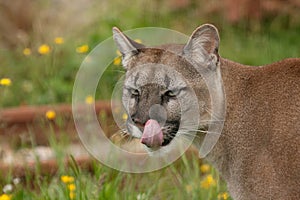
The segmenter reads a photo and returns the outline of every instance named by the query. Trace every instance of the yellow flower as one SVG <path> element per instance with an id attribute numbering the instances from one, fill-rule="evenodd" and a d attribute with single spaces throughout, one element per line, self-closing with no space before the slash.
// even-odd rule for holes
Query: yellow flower
<path id="1" fill-rule="evenodd" d="M 142 40 L 140 39 L 135 39 L 134 41 L 140 44 L 142 44 Z"/>
<path id="2" fill-rule="evenodd" d="M 208 175 L 201 181 L 200 186 L 202 188 L 207 189 L 212 186 L 215 186 L 216 184 L 216 182 L 212 176 L 213 175 Z"/>
<path id="3" fill-rule="evenodd" d="M 74 177 L 65 175 L 64 175 L 62 176 L 61 177 L 61 181 L 66 184 L 67 183 L 73 183 L 74 181 Z"/>
<path id="4" fill-rule="evenodd" d="M 75 191 L 76 189 L 76 185 L 72 183 L 73 184 L 69 184 L 68 187 L 69 191 Z"/>
<path id="5" fill-rule="evenodd" d="M 11 84 L 11 79 L 7 78 L 4 78 L 0 79 L 0 85 L 5 86 L 10 86 Z"/>
<path id="6" fill-rule="evenodd" d="M 71 200 L 75 198 L 75 193 L 74 192 L 70 192 L 69 195 L 69 196 Z"/>
<path id="7" fill-rule="evenodd" d="M 0 200 L 11 200 L 11 195 L 3 194 L 0 196 Z"/>
<path id="8" fill-rule="evenodd" d="M 76 48 L 76 50 L 77 53 L 84 53 L 88 52 L 89 48 L 89 46 L 87 45 L 83 45 Z"/>
<path id="9" fill-rule="evenodd" d="M 59 44 L 59 45 L 64 43 L 64 39 L 61 37 L 58 37 L 54 38 L 54 40 L 55 44 Z"/>
<path id="10" fill-rule="evenodd" d="M 210 166 L 208 164 L 204 164 L 200 166 L 200 170 L 202 173 L 206 173 L 210 171 Z"/>
<path id="11" fill-rule="evenodd" d="M 92 95 L 88 95 L 85 99 L 85 103 L 90 105 L 94 103 L 94 97 Z"/>
<path id="12" fill-rule="evenodd" d="M 51 120 L 55 119 L 56 115 L 55 111 L 53 110 L 48 110 L 45 115 L 47 119 Z"/>
<path id="13" fill-rule="evenodd" d="M 26 48 L 23 50 L 23 54 L 26 56 L 32 55 L 30 54 L 32 53 L 30 48 Z"/>
<path id="14" fill-rule="evenodd" d="M 49 53 L 50 51 L 50 46 L 46 44 L 41 45 L 38 49 L 38 52 L 43 55 L 45 55 Z"/>
<path id="15" fill-rule="evenodd" d="M 120 65 L 121 61 L 121 58 L 120 57 L 116 57 L 113 62 L 114 65 Z"/>
<path id="16" fill-rule="evenodd" d="M 124 121 L 127 120 L 128 116 L 125 112 L 122 116 L 122 118 Z"/>
<path id="17" fill-rule="evenodd" d="M 217 198 L 219 199 L 217 200 L 227 200 L 229 198 L 229 194 L 226 192 L 218 194 Z"/>

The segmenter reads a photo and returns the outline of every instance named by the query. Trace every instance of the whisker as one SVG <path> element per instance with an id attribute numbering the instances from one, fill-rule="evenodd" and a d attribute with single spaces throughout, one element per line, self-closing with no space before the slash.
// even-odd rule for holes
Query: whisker
<path id="1" fill-rule="evenodd" d="M 188 131 L 200 133 L 213 134 L 221 134 L 221 133 L 213 131 L 206 130 L 208 131 L 202 130 L 185 130 Z M 191 132 L 190 134 L 192 134 Z"/>
<path id="2" fill-rule="evenodd" d="M 213 118 L 218 120 L 215 120 L 215 121 L 219 120 L 217 121 L 223 121 L 219 119 L 221 118 L 220 117 L 216 115 L 216 114 L 212 112 L 213 111 L 206 107 L 204 108 L 212 117 Z"/>
<path id="3" fill-rule="evenodd" d="M 179 138 L 177 137 L 176 137 L 172 140 L 180 140 L 184 142 L 190 143 L 192 139 L 193 139 L 195 138 L 184 137 L 187 135 L 181 135 L 183 136 Z"/>
<path id="4" fill-rule="evenodd" d="M 209 122 L 224 122 L 226 120 L 200 120 L 200 123 Z"/>
<path id="5" fill-rule="evenodd" d="M 207 133 L 205 131 L 199 130 L 180 130 L 183 131 L 188 132 L 201 133 Z M 189 133 L 192 134 L 194 133 Z"/>
<path id="6" fill-rule="evenodd" d="M 188 135 L 182 134 L 180 138 L 176 137 L 174 139 L 176 138 L 177 139 L 183 138 L 189 141 L 190 141 L 196 138 L 197 139 L 201 139 L 201 137 L 196 135 L 192 136 L 193 135 Z"/>
<path id="7" fill-rule="evenodd" d="M 184 135 L 194 137 L 200 137 L 198 138 L 205 136 L 206 134 L 210 134 L 219 135 L 222 133 L 206 130 L 180 130 L 184 132 L 178 132 L 178 135 Z"/>

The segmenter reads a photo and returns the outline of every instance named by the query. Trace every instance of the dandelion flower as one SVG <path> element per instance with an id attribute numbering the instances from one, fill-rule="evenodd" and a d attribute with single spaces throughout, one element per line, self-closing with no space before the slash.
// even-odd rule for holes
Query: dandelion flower
<path id="1" fill-rule="evenodd" d="M 121 63 L 121 58 L 120 57 L 116 57 L 113 62 L 114 65 L 120 65 Z"/>
<path id="2" fill-rule="evenodd" d="M 54 39 L 54 43 L 59 45 L 64 43 L 64 39 L 61 37 L 57 37 L 55 38 Z"/>
<path id="3" fill-rule="evenodd" d="M 142 44 L 142 40 L 140 39 L 135 39 L 134 41 L 140 44 Z"/>
<path id="4" fill-rule="evenodd" d="M 10 86 L 11 84 L 11 79 L 7 78 L 4 78 L 0 79 L 0 85 L 5 86 Z"/>
<path id="5" fill-rule="evenodd" d="M 53 110 L 48 110 L 45 115 L 47 119 L 51 120 L 55 119 L 56 115 L 56 112 Z"/>
<path id="6" fill-rule="evenodd" d="M 75 191 L 76 189 L 76 185 L 72 183 L 73 184 L 69 184 L 68 187 L 69 191 Z"/>
<path id="7" fill-rule="evenodd" d="M 94 103 L 94 97 L 92 95 L 88 95 L 85 99 L 85 103 L 90 105 Z"/>
<path id="8" fill-rule="evenodd" d="M 0 200 L 11 200 L 11 195 L 3 194 L 0 196 Z"/>
<path id="9" fill-rule="evenodd" d="M 21 181 L 21 179 L 17 177 L 13 179 L 13 181 L 14 185 L 18 185 Z"/>
<path id="10" fill-rule="evenodd" d="M 41 45 L 38 49 L 38 51 L 41 55 L 45 55 L 49 53 L 50 51 L 50 46 L 46 44 Z"/>
<path id="11" fill-rule="evenodd" d="M 210 171 L 210 166 L 208 164 L 204 164 L 200 166 L 200 170 L 202 173 L 206 173 Z"/>
<path id="12" fill-rule="evenodd" d="M 76 50 L 77 53 L 84 53 L 88 52 L 89 48 L 89 46 L 87 45 L 83 45 L 76 48 Z"/>
<path id="13" fill-rule="evenodd" d="M 226 192 L 218 194 L 217 198 L 219 199 L 217 200 L 227 200 L 229 198 L 229 194 Z"/>
<path id="14" fill-rule="evenodd" d="M 122 118 L 124 121 L 127 120 L 128 116 L 125 112 L 122 116 Z"/>
<path id="15" fill-rule="evenodd" d="M 207 189 L 211 187 L 211 186 L 215 186 L 216 185 L 216 181 L 214 179 L 212 175 L 208 175 L 201 181 L 200 186 L 202 188 Z"/>
<path id="16" fill-rule="evenodd" d="M 30 48 L 26 48 L 23 50 L 23 54 L 26 56 L 32 55 L 30 54 L 32 53 Z"/>
<path id="17" fill-rule="evenodd" d="M 61 181 L 66 184 L 69 183 L 73 183 L 74 181 L 74 177 L 65 175 L 64 175 L 62 176 L 61 177 Z"/>
<path id="18" fill-rule="evenodd" d="M 75 193 L 74 192 L 70 192 L 69 195 L 69 196 L 71 200 L 75 198 Z"/>
<path id="19" fill-rule="evenodd" d="M 12 184 L 8 184 L 4 186 L 2 190 L 4 193 L 8 193 L 12 192 L 13 188 L 13 185 Z"/>

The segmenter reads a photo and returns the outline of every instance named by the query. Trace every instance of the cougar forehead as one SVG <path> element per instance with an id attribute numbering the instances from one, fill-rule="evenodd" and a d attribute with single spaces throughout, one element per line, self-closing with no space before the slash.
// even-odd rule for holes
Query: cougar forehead
<path id="1" fill-rule="evenodd" d="M 186 82 L 191 86 L 202 81 L 201 75 L 205 75 L 205 72 L 197 69 L 190 63 L 179 53 L 179 49 L 182 49 L 182 45 L 166 45 L 156 48 L 150 48 L 140 49 L 140 53 L 131 59 L 127 64 L 127 73 L 126 77 L 132 82 L 135 82 L 131 79 L 135 79 L 137 74 L 140 80 L 141 81 L 149 81 L 149 79 L 158 84 L 167 85 L 164 83 L 168 83 L 168 77 L 171 82 L 169 83 L 170 87 L 175 85 L 179 86 L 183 83 L 178 80 L 179 76 L 185 79 Z M 161 77 L 167 77 L 166 80 L 162 80 Z M 148 80 L 144 79 L 148 76 Z M 143 72 L 138 74 L 136 72 Z M 178 79 L 173 79 L 176 77 Z"/>
<path id="2" fill-rule="evenodd" d="M 178 87 L 186 87 L 186 84 L 184 80 L 178 72 L 171 67 L 166 65 L 149 63 L 150 64 L 143 64 L 134 68 L 127 73 L 125 83 L 125 87 L 137 88 L 141 88 L 143 86 L 147 84 L 155 84 L 166 87 L 164 88 L 166 89 L 174 89 Z"/>
<path id="3" fill-rule="evenodd" d="M 158 63 L 167 65 L 171 66 L 173 65 L 174 66 L 178 65 L 178 61 L 180 60 L 180 56 L 181 54 L 173 50 L 172 49 L 171 47 L 167 48 L 164 46 L 160 46 L 162 47 L 157 47 L 153 48 L 149 47 L 141 49 L 139 49 L 139 54 L 133 57 L 127 64 L 127 68 L 129 69 L 136 66 L 146 63 Z"/>

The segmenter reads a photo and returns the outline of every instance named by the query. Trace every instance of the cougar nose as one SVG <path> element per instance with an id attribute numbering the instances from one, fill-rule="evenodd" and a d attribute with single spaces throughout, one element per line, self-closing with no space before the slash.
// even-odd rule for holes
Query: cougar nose
<path id="1" fill-rule="evenodd" d="M 161 105 L 159 104 L 155 104 L 151 106 L 149 112 L 150 119 L 154 119 L 155 120 L 162 126 L 164 125 L 167 119 L 167 113 L 166 109 Z"/>

